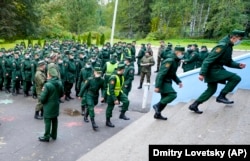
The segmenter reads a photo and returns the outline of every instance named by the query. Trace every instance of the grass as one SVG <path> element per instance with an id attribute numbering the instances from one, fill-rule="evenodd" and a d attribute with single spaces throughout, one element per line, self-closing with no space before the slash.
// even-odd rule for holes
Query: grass
<path id="1" fill-rule="evenodd" d="M 169 40 L 164 40 L 166 44 L 167 43 L 169 42 L 172 43 L 174 47 L 175 46 L 178 45 L 186 47 L 189 44 L 197 44 L 200 48 L 200 46 L 205 45 L 209 48 L 212 48 L 217 45 L 218 40 L 202 39 L 167 39 Z M 10 43 L 6 43 L 2 40 L 0 38 L 0 48 L 6 48 L 4 49 L 14 48 L 16 44 L 20 44 L 23 41 L 25 41 L 27 47 L 28 43 L 28 40 L 18 40 L 14 42 Z M 250 50 L 250 40 L 244 40 L 241 44 L 234 47 L 234 49 L 246 50 Z M 146 44 L 150 42 L 152 45 L 153 46 L 159 46 L 160 42 L 159 40 L 153 40 L 147 41 L 149 40 L 141 39 L 143 40 L 138 40 L 136 41 L 137 45 L 144 43 Z M 114 43 L 119 41 L 126 42 L 132 42 L 132 40 L 126 39 L 116 39 L 115 38 Z M 37 40 L 33 40 L 33 44 L 37 43 Z M 106 40 L 107 43 L 110 40 Z M 43 41 L 42 42 L 43 44 Z"/>

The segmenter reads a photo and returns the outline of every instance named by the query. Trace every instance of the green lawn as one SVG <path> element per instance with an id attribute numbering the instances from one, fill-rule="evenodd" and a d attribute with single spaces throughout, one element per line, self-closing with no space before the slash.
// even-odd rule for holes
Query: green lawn
<path id="1" fill-rule="evenodd" d="M 164 40 L 166 44 L 167 43 L 169 42 L 172 43 L 174 47 L 175 46 L 178 45 L 186 47 L 189 44 L 197 44 L 200 48 L 200 46 L 205 45 L 209 48 L 213 48 L 217 43 L 217 41 L 216 40 L 200 39 L 167 39 L 169 40 Z M 16 44 L 19 44 L 23 41 L 25 41 L 26 45 L 28 45 L 28 41 L 26 40 L 18 40 L 14 42 L 10 43 L 4 43 L 3 40 L 0 40 L 0 48 L 2 48 L 4 47 L 5 49 L 14 48 Z M 250 40 L 244 40 L 241 44 L 234 47 L 234 49 L 249 50 L 250 50 Z M 148 41 L 144 39 L 140 40 L 137 40 L 137 45 L 144 43 L 146 44 L 150 42 L 152 45 L 153 46 L 159 46 L 160 42 L 159 40 L 155 41 L 157 40 Z M 119 41 L 132 42 L 132 40 L 124 39 L 122 40 L 116 39 L 115 38 L 114 43 Z M 37 43 L 37 40 L 33 40 L 33 44 Z M 109 40 L 106 40 L 106 42 L 109 42 Z M 94 40 L 93 43 L 95 42 Z M 43 44 L 43 41 L 42 42 Z"/>

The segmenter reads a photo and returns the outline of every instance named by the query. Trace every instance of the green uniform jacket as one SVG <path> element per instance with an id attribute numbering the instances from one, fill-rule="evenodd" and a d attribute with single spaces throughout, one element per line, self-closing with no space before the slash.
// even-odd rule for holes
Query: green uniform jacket
<path id="1" fill-rule="evenodd" d="M 108 89 L 107 93 L 110 93 L 108 94 L 111 98 L 112 96 L 113 101 L 117 100 L 117 98 L 115 94 L 115 90 L 116 80 L 117 82 L 116 77 L 116 75 L 119 77 L 120 81 L 120 85 L 121 89 L 123 84 L 124 84 L 123 80 L 124 76 L 122 75 L 115 74 L 115 75 L 111 75 L 111 77 L 109 79 L 108 85 Z M 122 93 L 122 90 L 121 91 Z"/>
<path id="2" fill-rule="evenodd" d="M 204 61 L 201 68 L 200 73 L 201 76 L 202 74 L 205 78 L 205 82 L 210 83 L 210 82 L 214 82 L 225 83 L 225 81 L 224 80 L 234 75 L 234 73 L 228 71 L 223 68 L 224 65 L 232 68 L 236 68 L 240 69 L 239 65 L 240 64 L 232 60 L 232 57 L 233 45 L 230 41 L 230 40 L 229 36 L 227 36 L 221 40 L 217 46 L 213 48 L 211 52 L 208 56 Z"/>
<path id="3" fill-rule="evenodd" d="M 18 59 L 13 59 L 12 64 L 12 80 L 18 80 L 16 79 L 21 80 L 21 72 L 20 68 L 21 64 L 20 66 L 20 60 Z"/>
<path id="4" fill-rule="evenodd" d="M 196 68 L 202 67 L 201 66 L 202 64 L 205 59 L 208 55 L 209 53 L 206 51 L 201 51 L 199 54 L 198 60 L 197 60 L 196 64 Z"/>
<path id="5" fill-rule="evenodd" d="M 199 56 L 197 52 L 195 51 L 191 52 L 186 52 L 184 55 L 184 59 L 182 67 L 185 72 L 188 71 L 192 70 L 196 68 L 196 63 L 198 59 L 198 55 Z"/>
<path id="6" fill-rule="evenodd" d="M 10 75 L 8 76 L 11 77 L 12 71 L 11 67 L 12 65 L 12 61 L 10 56 L 3 58 L 2 63 L 3 74 L 5 75 L 3 75 L 5 78 L 6 74 Z"/>
<path id="7" fill-rule="evenodd" d="M 159 88 L 160 89 L 160 93 L 168 93 L 175 92 L 175 91 L 172 87 L 172 81 L 173 81 L 177 84 L 181 83 L 181 81 L 176 74 L 176 72 L 178 68 L 180 60 L 174 55 L 172 55 L 172 58 L 168 58 L 163 61 L 159 71 L 156 77 L 156 81 L 155 88 Z"/>
<path id="8" fill-rule="evenodd" d="M 135 70 L 133 64 L 128 64 L 130 65 L 126 65 L 125 69 L 123 74 L 125 82 L 124 81 L 124 86 L 131 86 L 132 84 L 133 79 L 134 81 L 134 74 Z"/>
<path id="9" fill-rule="evenodd" d="M 85 68 L 87 67 L 83 68 L 82 68 L 79 75 L 77 86 L 78 89 L 81 89 L 84 85 L 86 80 L 93 75 L 93 70 L 90 66 L 90 68 Z"/>
<path id="10" fill-rule="evenodd" d="M 58 116 L 59 114 L 59 98 L 63 96 L 64 93 L 63 86 L 60 80 L 57 80 L 59 79 L 54 77 L 52 78 L 46 82 L 44 86 L 41 94 L 39 99 L 44 106 L 43 107 L 44 114 L 44 118 L 54 118 Z"/>
<path id="11" fill-rule="evenodd" d="M 137 64 L 141 65 L 140 64 L 141 60 L 145 54 L 145 48 L 141 48 L 138 54 L 138 56 L 136 56 L 137 60 Z"/>
<path id="12" fill-rule="evenodd" d="M 37 68 L 39 59 L 35 60 L 32 60 L 31 63 L 31 69 L 32 77 L 32 81 L 34 81 Z"/>
<path id="13" fill-rule="evenodd" d="M 151 67 L 154 66 L 155 62 L 153 56 L 147 56 L 149 57 L 145 56 L 141 59 L 141 64 L 140 62 L 141 68 L 141 72 L 145 72 L 148 73 L 149 72 L 150 74 L 151 70 Z"/>
<path id="14" fill-rule="evenodd" d="M 35 81 L 36 91 L 37 95 L 40 95 L 42 91 L 42 87 L 43 87 L 46 81 L 46 77 L 45 72 L 41 70 L 38 68 L 37 69 L 34 80 Z"/>
<path id="15" fill-rule="evenodd" d="M 21 71 L 23 80 L 28 81 L 32 81 L 31 78 L 32 80 L 31 67 L 31 60 L 29 59 L 24 59 L 22 62 L 21 67 Z"/>
<path id="16" fill-rule="evenodd" d="M 60 71 L 59 68 L 58 64 L 54 63 L 55 62 L 50 62 L 47 67 L 47 71 L 48 71 L 52 68 L 55 68 L 57 72 L 58 78 L 61 79 Z"/>
<path id="17" fill-rule="evenodd" d="M 84 87 L 83 85 L 80 92 L 80 96 L 82 96 L 86 91 L 86 94 L 91 96 L 96 97 L 98 98 L 99 96 L 99 91 L 101 88 L 102 92 L 101 91 L 103 97 L 104 85 L 104 79 L 100 77 L 96 78 L 97 77 L 91 77 L 89 78 L 88 78 L 84 85 Z"/>
<path id="18" fill-rule="evenodd" d="M 66 61 L 64 65 L 65 65 L 65 73 L 66 81 L 72 83 L 74 83 L 76 78 L 76 66 L 74 60 L 68 59 L 70 60 Z"/>

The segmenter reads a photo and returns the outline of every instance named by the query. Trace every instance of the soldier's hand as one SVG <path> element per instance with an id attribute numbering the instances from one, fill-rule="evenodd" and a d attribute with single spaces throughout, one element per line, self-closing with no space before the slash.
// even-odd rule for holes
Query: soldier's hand
<path id="1" fill-rule="evenodd" d="M 6 73 L 6 76 L 8 76 L 8 73 Z"/>
<path id="2" fill-rule="evenodd" d="M 83 98 L 79 97 L 77 98 L 80 100 Z"/>
<path id="3" fill-rule="evenodd" d="M 158 92 L 159 94 L 160 90 L 159 88 L 155 88 L 154 90 L 157 94 Z"/>
<path id="4" fill-rule="evenodd" d="M 183 87 L 183 84 L 181 83 L 178 84 L 180 89 L 181 88 Z"/>
<path id="5" fill-rule="evenodd" d="M 119 100 L 115 100 L 114 104 L 117 105 L 121 104 L 120 103 Z"/>
<path id="6" fill-rule="evenodd" d="M 245 68 L 246 66 L 246 64 L 240 63 L 239 66 L 241 69 Z"/>
<path id="7" fill-rule="evenodd" d="M 198 77 L 200 81 L 203 81 L 204 80 L 204 76 L 203 75 L 199 75 L 199 77 Z"/>

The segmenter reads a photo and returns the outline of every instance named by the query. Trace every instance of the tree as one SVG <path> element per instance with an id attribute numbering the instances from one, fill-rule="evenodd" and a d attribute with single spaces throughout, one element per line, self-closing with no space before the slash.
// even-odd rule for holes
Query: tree
<path id="1" fill-rule="evenodd" d="M 105 44 L 105 34 L 104 36 L 103 32 L 100 38 L 100 44 L 103 45 Z"/>
<path id="2" fill-rule="evenodd" d="M 92 43 L 92 36 L 90 31 L 87 38 L 87 44 L 89 47 Z"/>

